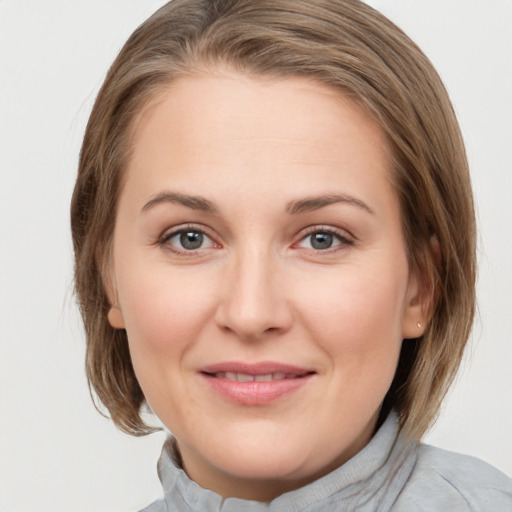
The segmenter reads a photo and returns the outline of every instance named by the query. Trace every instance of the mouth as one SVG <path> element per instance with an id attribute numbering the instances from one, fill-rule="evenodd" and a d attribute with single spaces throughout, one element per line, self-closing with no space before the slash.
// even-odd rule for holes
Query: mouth
<path id="1" fill-rule="evenodd" d="M 233 381 L 242 382 L 267 382 L 288 379 L 302 378 L 313 373 L 312 372 L 289 374 L 282 372 L 269 373 L 260 375 L 256 375 L 244 373 L 228 372 L 224 372 L 220 371 L 213 374 L 205 373 L 211 377 L 221 378 Z"/>
<path id="2" fill-rule="evenodd" d="M 209 366 L 201 369 L 200 373 L 214 393 L 231 402 L 241 405 L 265 405 L 270 404 L 287 395 L 302 388 L 316 373 L 316 371 L 299 367 L 277 363 L 267 362 L 252 364 L 229 362 Z"/>

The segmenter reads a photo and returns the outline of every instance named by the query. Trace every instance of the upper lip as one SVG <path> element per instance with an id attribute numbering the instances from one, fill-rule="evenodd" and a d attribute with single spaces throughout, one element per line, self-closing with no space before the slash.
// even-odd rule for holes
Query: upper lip
<path id="1" fill-rule="evenodd" d="M 293 375 L 301 375 L 310 373 L 314 373 L 314 370 L 289 364 L 277 362 L 267 361 L 251 363 L 232 361 L 227 361 L 204 366 L 200 368 L 200 373 L 213 374 L 221 372 L 229 372 L 256 376 L 277 373 L 281 373 Z"/>

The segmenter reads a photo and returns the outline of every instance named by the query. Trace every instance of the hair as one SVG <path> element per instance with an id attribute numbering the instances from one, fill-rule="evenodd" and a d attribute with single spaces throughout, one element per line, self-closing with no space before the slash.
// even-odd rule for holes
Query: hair
<path id="1" fill-rule="evenodd" d="M 126 331 L 110 327 L 107 316 L 110 306 L 107 288 L 111 246 L 123 173 L 130 155 L 135 121 L 144 109 L 177 78 L 196 73 L 214 72 L 220 65 L 253 76 L 273 78 L 304 77 L 333 88 L 360 104 L 375 119 L 387 137 L 392 156 L 392 181 L 399 199 L 406 252 L 411 266 L 418 271 L 428 295 L 428 323 L 422 337 L 404 341 L 395 377 L 383 405 L 382 415 L 393 408 L 398 412 L 401 430 L 419 440 L 437 418 L 441 402 L 459 367 L 475 312 L 476 236 L 474 209 L 467 159 L 457 120 L 442 81 L 425 55 L 396 25 L 360 0 L 173 0 L 158 10 L 131 35 L 111 67 L 97 97 L 85 133 L 71 208 L 71 222 L 75 256 L 75 286 L 86 334 L 86 370 L 90 388 L 97 407 L 100 400 L 119 429 L 134 435 L 143 435 L 155 430 L 144 423 L 140 415 L 145 399 L 131 364 Z"/>

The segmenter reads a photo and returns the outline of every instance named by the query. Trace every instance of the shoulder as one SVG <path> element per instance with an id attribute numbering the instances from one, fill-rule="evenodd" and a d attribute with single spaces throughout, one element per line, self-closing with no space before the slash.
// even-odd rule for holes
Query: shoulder
<path id="1" fill-rule="evenodd" d="M 402 510 L 424 512 L 436 512 L 440 510 L 447 510 L 460 512 L 512 511 L 512 480 L 507 476 L 492 466 L 477 458 L 444 450 L 420 443 L 418 447 L 416 464 L 397 502 L 397 512 Z"/>
<path id="2" fill-rule="evenodd" d="M 164 500 L 157 500 L 152 503 L 143 509 L 138 512 L 168 512 L 168 508 Z"/>

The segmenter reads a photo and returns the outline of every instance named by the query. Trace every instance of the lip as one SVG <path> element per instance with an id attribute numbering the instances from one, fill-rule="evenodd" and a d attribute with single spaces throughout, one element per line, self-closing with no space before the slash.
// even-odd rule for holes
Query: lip
<path id="1" fill-rule="evenodd" d="M 234 362 L 222 362 L 200 368 L 199 373 L 213 391 L 232 402 L 237 404 L 259 406 L 271 404 L 279 399 L 304 387 L 316 373 L 314 370 L 297 366 L 275 362 L 267 361 L 256 363 Z M 284 374 L 284 378 L 268 381 L 257 381 L 241 382 L 226 378 L 221 374 L 228 373 L 233 373 L 250 375 L 254 377 L 271 374 Z"/>

